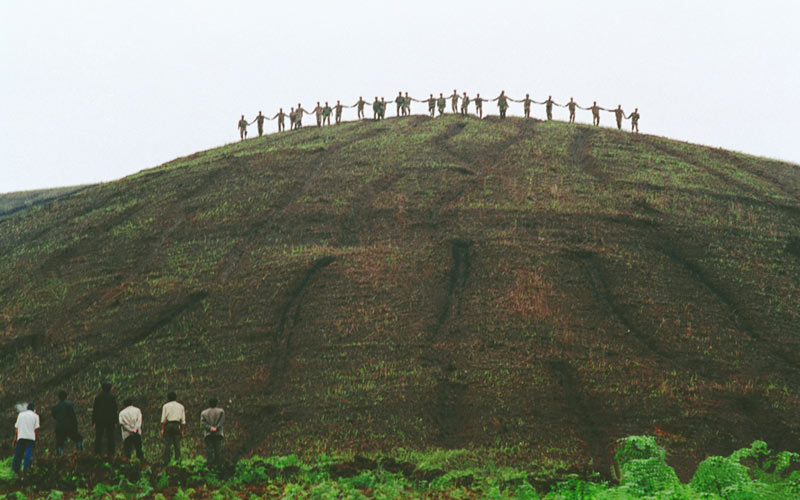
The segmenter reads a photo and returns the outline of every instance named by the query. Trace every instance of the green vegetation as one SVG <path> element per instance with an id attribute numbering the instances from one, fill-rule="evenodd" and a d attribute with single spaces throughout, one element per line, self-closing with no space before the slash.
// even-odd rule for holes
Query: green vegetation
<path id="1" fill-rule="evenodd" d="M 800 250 L 800 167 L 711 148 L 582 125 L 519 119 L 498 120 L 448 115 L 434 120 L 419 116 L 273 134 L 194 154 L 115 182 L 90 187 L 51 203 L 37 205 L 0 221 L 0 408 L 31 400 L 42 410 L 42 448 L 53 448 L 52 423 L 46 412 L 62 387 L 75 402 L 83 433 L 89 428 L 91 402 L 102 380 L 110 378 L 120 399 L 131 396 L 143 410 L 147 455 L 157 454 L 159 409 L 168 391 L 176 390 L 190 417 L 185 447 L 190 456 L 203 450 L 197 418 L 209 396 L 218 396 L 230 419 L 225 445 L 231 457 L 292 455 L 310 465 L 318 455 L 369 456 L 387 450 L 461 450 L 486 462 L 550 479 L 640 477 L 651 467 L 660 478 L 649 483 L 630 482 L 628 488 L 663 488 L 675 482 L 659 457 L 642 457 L 617 472 L 611 448 L 621 436 L 655 434 L 685 488 L 705 455 L 725 456 L 760 439 L 773 448 L 800 451 Z M 0 413 L 0 438 L 10 442 L 14 414 Z"/>
<path id="2" fill-rule="evenodd" d="M 520 468 L 500 466 L 464 450 L 456 450 L 419 453 L 400 450 L 392 454 L 337 457 L 320 454 L 305 462 L 295 455 L 265 458 L 251 457 L 219 470 L 210 470 L 202 457 L 161 468 L 136 463 L 105 463 L 98 459 L 47 459 L 39 463 L 28 478 L 19 482 L 8 473 L 8 459 L 0 467 L 0 499 L 25 498 L 51 499 L 162 498 L 221 499 L 292 498 L 315 499 L 491 498 L 564 500 L 569 499 L 757 499 L 761 500 L 797 498 L 800 493 L 800 455 L 789 452 L 771 452 L 764 442 L 759 441 L 726 457 L 714 456 L 702 461 L 689 484 L 682 483 L 665 459 L 665 451 L 652 436 L 631 436 L 620 441 L 614 460 L 621 473 L 618 483 L 584 479 L 537 476 Z"/>

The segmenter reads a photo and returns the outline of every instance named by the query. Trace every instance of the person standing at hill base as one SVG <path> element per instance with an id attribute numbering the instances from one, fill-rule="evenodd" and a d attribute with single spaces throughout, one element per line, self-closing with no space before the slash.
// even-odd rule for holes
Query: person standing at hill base
<path id="1" fill-rule="evenodd" d="M 464 92 L 462 97 L 461 100 L 461 113 L 464 117 L 468 114 L 468 110 L 470 102 L 470 98 L 468 96 L 466 92 Z"/>
<path id="2" fill-rule="evenodd" d="M 123 446 L 123 455 L 129 459 L 134 451 L 137 457 L 141 460 L 143 459 L 142 443 L 142 413 L 140 409 L 134 406 L 132 398 L 126 398 L 123 404 L 125 408 L 119 413 L 119 423 L 122 434 Z"/>
<path id="3" fill-rule="evenodd" d="M 618 129 L 621 130 L 622 126 L 622 121 L 624 117 L 625 119 L 625 114 L 621 107 L 621 103 L 616 109 L 612 110 L 606 110 L 613 113 L 614 113 Z"/>
<path id="4" fill-rule="evenodd" d="M 504 91 L 501 91 L 500 95 L 491 101 L 497 101 L 501 120 L 506 118 L 506 112 L 508 108 L 508 97 L 504 93 Z"/>
<path id="5" fill-rule="evenodd" d="M 631 119 L 631 127 L 632 125 L 631 131 L 634 132 L 639 133 L 639 131 L 638 122 L 640 118 L 640 114 L 638 112 L 638 108 L 635 108 L 635 111 L 630 114 L 627 118 Z"/>
<path id="6" fill-rule="evenodd" d="M 278 113 L 273 117 L 273 119 L 277 118 L 278 120 L 278 131 L 280 132 L 285 130 L 285 118 L 287 115 L 283 112 L 282 108 L 280 108 Z"/>
<path id="7" fill-rule="evenodd" d="M 95 429 L 95 453 L 98 455 L 102 454 L 103 446 L 103 442 L 105 442 L 105 455 L 114 455 L 115 447 L 115 430 L 117 423 L 118 411 L 116 397 L 111 393 L 112 385 L 109 381 L 104 381 L 101 385 L 101 392 L 96 397 L 94 401 L 92 416 L 92 422 Z"/>
<path id="8" fill-rule="evenodd" d="M 59 402 L 52 407 L 51 414 L 55 421 L 54 428 L 55 432 L 57 455 L 60 456 L 63 454 L 63 446 L 67 439 L 71 439 L 75 444 L 78 451 L 83 451 L 83 439 L 78 430 L 77 416 L 72 402 L 66 400 L 67 392 L 61 389 L 58 394 Z"/>
<path id="9" fill-rule="evenodd" d="M 162 406 L 161 425 L 161 436 L 165 439 L 164 444 L 164 451 L 163 455 L 164 463 L 168 464 L 173 454 L 175 459 L 180 463 L 181 457 L 181 440 L 184 436 L 186 419 L 184 406 L 176 401 L 177 397 L 176 392 L 170 392 L 167 397 L 168 401 Z"/>
<path id="10" fill-rule="evenodd" d="M 238 123 L 238 127 L 240 135 L 240 140 L 242 140 L 246 139 L 248 122 L 247 121 L 244 117 L 244 115 L 241 115 L 241 118 Z"/>
<path id="11" fill-rule="evenodd" d="M 220 466 L 222 441 L 224 437 L 223 426 L 225 419 L 225 414 L 223 409 L 217 407 L 218 402 L 216 398 L 210 398 L 208 403 L 209 407 L 202 411 L 200 416 L 201 422 L 204 432 L 204 439 L 206 446 L 207 461 L 210 467 Z"/>
<path id="12" fill-rule="evenodd" d="M 570 123 L 574 123 L 575 121 L 576 107 L 578 107 L 577 103 L 575 103 L 573 98 L 571 97 L 569 102 L 564 106 L 567 107 L 569 111 L 569 121 Z"/>
<path id="13" fill-rule="evenodd" d="M 477 92 L 476 97 L 474 100 L 476 109 L 476 113 L 482 120 L 482 105 L 486 100 L 482 98 L 481 98 L 479 92 L 478 94 Z"/>
<path id="14" fill-rule="evenodd" d="M 15 425 L 15 433 L 12 445 L 14 448 L 14 456 L 12 462 L 12 469 L 16 474 L 20 474 L 21 468 L 21 462 L 24 467 L 22 470 L 26 472 L 31 468 L 35 444 L 38 438 L 40 423 L 39 415 L 35 413 L 35 404 L 29 403 L 26 410 L 19 413 Z"/>

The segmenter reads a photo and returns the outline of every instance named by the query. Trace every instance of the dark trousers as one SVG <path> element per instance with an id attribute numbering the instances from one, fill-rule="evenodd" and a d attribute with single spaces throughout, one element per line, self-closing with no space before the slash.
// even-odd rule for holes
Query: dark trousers
<path id="1" fill-rule="evenodd" d="M 209 466 L 218 466 L 221 461 L 221 452 L 222 436 L 212 434 L 205 437 L 206 452 L 207 462 Z"/>
<path id="2" fill-rule="evenodd" d="M 163 459 L 165 463 L 169 462 L 174 451 L 174 456 L 177 461 L 181 460 L 180 442 L 181 440 L 181 426 L 180 422 L 167 422 L 165 426 Z"/>
<path id="3" fill-rule="evenodd" d="M 35 441 L 26 439 L 20 439 L 16 442 L 14 457 L 12 463 L 12 470 L 18 474 L 20 471 L 20 462 L 23 462 L 25 470 L 28 470 L 31 466 L 33 458 L 33 454 L 35 445 Z"/>
<path id="4" fill-rule="evenodd" d="M 143 459 L 142 441 L 140 434 L 130 434 L 123 442 L 123 453 L 126 458 L 130 458 L 133 452 L 134 452 L 139 459 Z"/>
<path id="5" fill-rule="evenodd" d="M 99 455 L 103 453 L 103 443 L 105 440 L 105 453 L 109 455 L 113 455 L 115 446 L 115 427 L 113 423 L 111 424 L 96 424 L 95 429 L 96 433 L 95 438 L 95 453 Z"/>
<path id="6" fill-rule="evenodd" d="M 78 450 L 82 452 L 83 446 L 83 437 L 78 433 L 77 428 L 56 428 L 55 433 L 57 452 L 58 456 L 62 454 L 64 445 L 68 439 L 72 440 L 75 443 Z"/>

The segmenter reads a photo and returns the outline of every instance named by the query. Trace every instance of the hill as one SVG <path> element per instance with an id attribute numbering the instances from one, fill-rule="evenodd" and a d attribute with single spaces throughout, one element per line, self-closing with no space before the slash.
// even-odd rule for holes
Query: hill
<path id="1" fill-rule="evenodd" d="M 176 390 L 191 416 L 190 445 L 201 446 L 195 419 L 209 395 L 219 395 L 229 415 L 227 451 L 231 456 L 326 451 L 472 447 L 496 460 L 554 470 L 608 470 L 614 440 L 632 434 L 654 433 L 667 448 L 679 474 L 688 475 L 707 452 L 724 455 L 762 438 L 774 449 L 800 451 L 800 337 L 800 167 L 660 138 L 565 123 L 444 116 L 352 123 L 267 136 L 192 155 L 116 182 L 95 186 L 0 222 L 0 403 L 4 436 L 13 426 L 13 403 L 34 400 L 45 409 L 62 387 L 77 401 L 84 430 L 88 430 L 88 408 L 102 378 L 112 379 L 120 396 L 134 396 L 145 413 L 146 441 L 155 446 L 159 408 L 168 390 Z"/>
<path id="2" fill-rule="evenodd" d="M 75 186 L 35 190 L 6 193 L 0 193 L 0 219 L 15 215 L 31 207 L 46 204 L 60 198 L 68 196 L 88 187 L 88 185 Z"/>

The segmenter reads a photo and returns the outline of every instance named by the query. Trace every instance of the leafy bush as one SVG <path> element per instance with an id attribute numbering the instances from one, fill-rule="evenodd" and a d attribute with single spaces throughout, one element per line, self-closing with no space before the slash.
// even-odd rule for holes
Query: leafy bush
<path id="1" fill-rule="evenodd" d="M 712 456 L 700 463 L 696 472 L 689 485 L 697 491 L 703 493 L 711 493 L 722 495 L 727 491 L 740 491 L 743 487 L 752 482 L 745 467 L 736 460 L 729 457 Z"/>
<path id="2" fill-rule="evenodd" d="M 656 441 L 655 437 L 651 436 L 630 436 L 617 441 L 620 443 L 615 453 L 615 459 L 621 470 L 623 465 L 632 460 L 654 458 L 662 461 L 665 460 L 666 452 Z"/>

